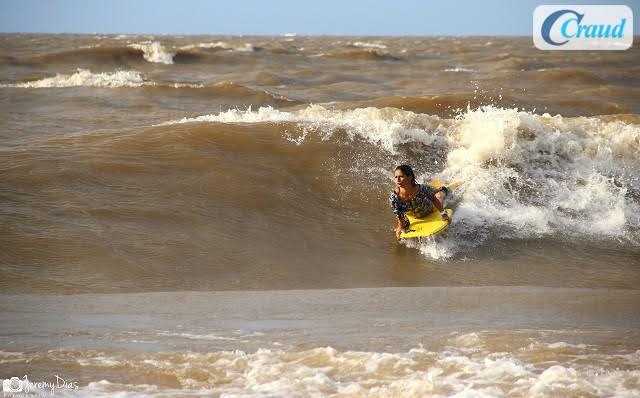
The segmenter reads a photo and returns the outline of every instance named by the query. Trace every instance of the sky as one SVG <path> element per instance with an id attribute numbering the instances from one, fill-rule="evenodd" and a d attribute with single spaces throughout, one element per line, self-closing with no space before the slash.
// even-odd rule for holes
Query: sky
<path id="1" fill-rule="evenodd" d="M 436 1 L 428 0 L 396 0 L 392 1 L 358 0 L 178 0 L 0 0 L 0 32 L 69 33 L 189 34 L 238 35 L 280 35 L 290 33 L 302 35 L 351 35 L 362 36 L 413 35 L 417 36 L 440 35 L 532 35 L 532 11 L 540 4 L 626 4 L 634 13 L 634 35 L 640 34 L 640 0 L 621 2 L 582 0 L 574 1 L 488 0 L 475 1 L 453 0 Z"/>

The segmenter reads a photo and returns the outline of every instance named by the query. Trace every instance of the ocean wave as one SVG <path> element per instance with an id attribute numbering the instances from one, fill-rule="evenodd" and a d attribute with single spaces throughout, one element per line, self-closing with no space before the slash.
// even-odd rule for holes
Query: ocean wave
<path id="1" fill-rule="evenodd" d="M 477 73 L 477 70 L 470 68 L 461 67 L 455 66 L 457 67 L 453 67 L 445 68 L 444 71 L 447 72 L 456 72 L 473 73 Z"/>
<path id="2" fill-rule="evenodd" d="M 269 107 L 260 107 L 257 111 L 232 109 L 225 112 L 165 122 L 161 125 L 165 125 L 200 122 L 241 123 L 268 123 L 291 122 L 302 123 L 305 129 L 319 133 L 328 139 L 336 130 L 345 130 L 351 137 L 360 136 L 375 142 L 388 151 L 393 151 L 396 146 L 403 143 L 414 141 L 420 141 L 426 144 L 430 144 L 434 138 L 424 132 L 431 120 L 437 120 L 437 117 L 432 117 L 405 112 L 390 108 L 382 109 L 370 107 L 346 111 L 331 110 L 319 105 L 312 105 L 301 110 L 292 112 L 283 111 Z"/>
<path id="3" fill-rule="evenodd" d="M 361 49 L 353 50 L 338 51 L 320 54 L 320 56 L 330 58 L 358 59 L 383 60 L 398 61 L 402 59 L 401 58 L 379 50 L 380 49 L 368 48 Z"/>
<path id="4" fill-rule="evenodd" d="M 388 47 L 387 46 L 379 42 L 370 42 L 356 41 L 348 44 L 354 47 L 367 48 L 381 49 L 385 49 Z"/>
<path id="5" fill-rule="evenodd" d="M 78 65 L 87 64 L 119 64 L 127 63 L 144 62 L 144 52 L 142 49 L 124 46 L 88 46 L 86 47 L 76 48 L 72 50 L 68 50 L 50 53 L 31 58 L 30 61 L 39 64 L 48 65 L 56 63 L 61 63 Z"/>
<path id="6" fill-rule="evenodd" d="M 215 49 L 226 50 L 232 48 L 228 43 L 220 41 L 216 42 L 205 42 L 194 44 L 190 44 L 182 46 L 178 49 L 182 50 L 205 49 Z"/>
<path id="7" fill-rule="evenodd" d="M 236 83 L 228 81 L 225 81 L 210 85 L 205 86 L 200 84 L 180 83 L 167 83 L 150 85 L 147 89 L 160 91 L 171 90 L 173 96 L 181 96 L 183 95 L 191 97 L 197 96 L 210 100 L 214 98 L 218 98 L 226 104 L 233 105 L 243 105 L 247 107 L 252 105 L 285 107 L 302 104 L 302 102 L 271 91 L 256 88 L 252 88 Z"/>
<path id="8" fill-rule="evenodd" d="M 162 45 L 162 44 L 156 41 L 147 41 L 145 42 L 130 44 L 129 47 L 142 51 L 144 59 L 151 63 L 173 64 L 174 62 L 173 58 L 176 53 L 168 52 Z"/>
<path id="9" fill-rule="evenodd" d="M 426 153 L 417 156 L 428 158 L 438 151 L 445 154 L 444 163 L 437 170 L 436 177 L 445 181 L 464 181 L 451 200 L 456 212 L 454 218 L 458 228 L 453 228 L 436 242 L 420 243 L 420 249 L 433 258 L 446 258 L 476 246 L 491 237 L 502 239 L 535 239 L 547 236 L 581 239 L 622 239 L 634 244 L 640 244 L 640 201 L 634 198 L 640 191 L 640 126 L 616 120 L 608 121 L 596 117 L 565 118 L 561 116 L 539 115 L 515 109 L 487 107 L 467 111 L 452 120 L 390 108 L 363 108 L 348 110 L 331 110 L 316 104 L 297 111 L 286 112 L 268 107 L 245 111 L 235 110 L 172 121 L 165 124 L 201 122 L 230 123 L 294 123 L 299 125 L 301 133 L 284 137 L 300 146 L 314 133 L 329 141 L 336 132 L 344 132 L 352 139 L 365 139 L 380 149 L 399 156 L 406 156 L 404 144 L 420 144 Z"/>
<path id="10" fill-rule="evenodd" d="M 253 89 L 240 84 L 228 81 L 221 82 L 209 87 L 210 90 L 214 90 L 222 96 L 226 98 L 238 98 L 246 100 L 248 104 L 255 103 L 253 100 L 257 100 L 259 102 L 263 102 L 267 99 L 275 100 L 292 103 L 294 102 L 299 103 L 299 102 L 282 95 L 270 92 L 266 90 Z"/>
<path id="11" fill-rule="evenodd" d="M 54 88 L 77 87 L 102 87 L 109 88 L 132 87 L 140 87 L 149 83 L 145 81 L 141 74 L 136 71 L 123 71 L 96 73 L 83 69 L 78 69 L 76 73 L 72 74 L 59 74 L 53 77 L 33 81 L 0 85 L 4 87 L 31 88 Z"/>
<path id="12" fill-rule="evenodd" d="M 471 92 L 467 93 L 426 96 L 396 96 L 382 97 L 361 101 L 345 103 L 354 107 L 390 107 L 424 114 L 437 115 L 440 117 L 453 117 L 464 112 L 468 108 L 474 109 L 480 106 L 484 102 L 489 102 L 495 105 L 507 106 L 516 102 L 515 99 L 499 95 L 495 98 L 479 93 Z"/>
<path id="13" fill-rule="evenodd" d="M 255 79 L 256 83 L 260 85 L 275 86 L 282 86 L 292 81 L 289 77 L 284 77 L 272 72 L 264 71 L 259 71 L 255 73 Z"/>
<path id="14" fill-rule="evenodd" d="M 538 65 L 533 61 L 528 61 L 525 59 L 514 54 L 508 53 L 501 53 L 494 55 L 492 55 L 488 61 L 492 63 L 494 69 L 501 70 L 524 70 L 535 69 Z"/>
<path id="15" fill-rule="evenodd" d="M 356 246 L 375 234 L 376 238 L 363 244 L 369 252 L 380 249 L 379 240 L 392 235 L 392 217 L 386 204 L 393 166 L 402 162 L 414 165 L 420 180 L 462 181 L 448 200 L 455 212 L 452 226 L 436 238 L 409 243 L 430 260 L 493 255 L 497 248 L 527 246 L 539 240 L 620 247 L 630 257 L 640 246 L 640 129 L 637 116 L 577 117 L 542 115 L 517 109 L 490 107 L 468 109 L 451 118 L 387 107 L 339 109 L 313 105 L 288 109 L 269 107 L 238 109 L 170 121 L 158 126 L 49 135 L 24 147 L 5 151 L 8 172 L 4 184 L 20 187 L 36 199 L 46 190 L 57 214 L 93 231 L 108 222 L 117 237 L 109 244 L 120 248 L 117 261 L 151 269 L 174 261 L 183 253 L 198 253 L 188 258 L 194 276 L 203 270 L 195 265 L 209 263 L 197 254 L 218 250 L 226 255 L 218 261 L 231 269 L 242 263 L 261 265 L 264 252 L 284 238 L 305 245 L 330 229 L 337 237 L 324 242 L 329 248 L 347 240 Z M 215 220 L 222 214 L 237 214 L 240 220 L 261 220 L 257 225 L 240 221 L 221 230 L 209 229 L 214 239 L 191 239 L 200 232 L 186 232 L 182 239 L 168 232 L 147 233 L 159 225 L 179 224 L 189 230 L 196 220 Z M 175 95 L 198 93 L 222 98 L 260 96 L 259 90 L 228 82 L 212 86 L 177 90 Z M 77 234 L 61 243 L 52 232 L 46 238 L 55 253 L 68 246 L 87 247 L 84 231 L 62 223 Z M 226 235 L 235 240 L 248 234 L 262 245 L 228 253 Z M 28 232 L 15 233 L 15 241 L 28 248 L 43 247 L 43 238 Z M 57 231 L 43 212 L 34 212 L 29 224 L 43 226 L 40 230 Z M 281 273 L 275 271 L 265 286 L 289 287 L 300 279 L 278 279 Z M 95 189 L 87 195 L 74 191 L 77 181 L 94 181 Z M 226 185 L 226 175 L 240 174 L 249 184 Z M 274 249 L 265 260 L 274 271 L 282 255 Z M 101 234 L 90 235 L 98 257 L 102 255 Z M 255 287 L 252 277 L 233 286 Z M 145 86 L 145 90 L 164 90 L 166 86 Z M 324 266 L 327 259 L 320 256 L 314 266 Z M 16 219 L 16 230 L 28 224 Z M 221 279 L 221 288 L 235 282 Z M 176 245 L 163 245 L 166 240 L 176 239 Z M 266 93 L 263 101 L 276 102 Z M 49 167 L 51 157 L 56 160 L 56 167 Z M 98 210 L 86 203 L 101 203 Z M 626 261 L 623 256 L 610 261 Z M 136 220 L 124 225 L 121 220 Z M 128 189 L 128 181 L 137 189 Z"/>
<path id="16" fill-rule="evenodd" d="M 157 82 L 146 79 L 139 71 L 121 71 L 97 73 L 82 69 L 78 69 L 74 74 L 59 74 L 53 77 L 30 81 L 4 84 L 0 84 L 0 87 L 27 88 L 59 88 L 82 87 L 113 88 L 141 88 L 160 93 L 169 91 L 171 96 L 200 97 L 208 99 L 217 98 L 222 99 L 225 104 L 250 106 L 252 104 L 278 106 L 284 107 L 301 104 L 302 102 L 267 90 L 250 88 L 243 85 L 228 81 L 224 81 L 211 85 L 205 85 L 198 83 L 164 81 L 165 82 Z"/>
<path id="17" fill-rule="evenodd" d="M 0 54 L 0 65 L 9 65 L 16 66 L 26 64 L 25 62 L 13 56 L 8 55 L 4 54 Z"/>
<path id="18" fill-rule="evenodd" d="M 574 83 L 582 83 L 588 85 L 606 83 L 597 73 L 576 68 L 550 68 L 552 69 L 543 68 L 536 70 L 537 74 L 534 78 L 554 82 L 565 84 L 569 82 Z"/>
<path id="19" fill-rule="evenodd" d="M 194 44 L 191 44 L 180 47 L 180 50 L 191 50 L 195 49 L 216 50 L 226 50 L 240 52 L 254 52 L 259 50 L 260 48 L 250 43 L 235 44 L 231 44 L 223 41 L 219 41 L 215 42 L 206 42 Z"/>
<path id="20" fill-rule="evenodd" d="M 146 41 L 123 46 L 107 46 L 99 45 L 89 46 L 63 51 L 51 53 L 35 57 L 28 61 L 37 64 L 49 65 L 53 63 L 61 63 L 80 66 L 91 65 L 103 65 L 107 64 L 120 66 L 130 64 L 142 63 L 147 62 L 165 64 L 170 65 L 176 63 L 192 62 L 201 60 L 205 54 L 194 52 L 194 50 L 207 47 L 189 46 L 185 46 L 175 51 L 170 51 L 158 41 Z"/>

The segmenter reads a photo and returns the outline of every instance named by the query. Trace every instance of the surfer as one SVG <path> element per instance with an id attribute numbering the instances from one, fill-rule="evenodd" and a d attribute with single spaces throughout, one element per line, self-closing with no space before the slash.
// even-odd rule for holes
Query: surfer
<path id="1" fill-rule="evenodd" d="M 416 182 L 415 175 L 412 169 L 409 165 L 401 165 L 395 168 L 394 177 L 396 186 L 389 199 L 392 210 L 397 218 L 396 236 L 399 238 L 401 233 L 409 229 L 410 223 L 405 214 L 409 212 L 417 218 L 421 218 L 425 217 L 434 211 L 434 208 L 438 210 L 445 221 L 450 222 L 449 216 L 444 208 L 444 200 L 449 190 L 444 186 L 436 189 L 426 184 L 419 184 Z"/>

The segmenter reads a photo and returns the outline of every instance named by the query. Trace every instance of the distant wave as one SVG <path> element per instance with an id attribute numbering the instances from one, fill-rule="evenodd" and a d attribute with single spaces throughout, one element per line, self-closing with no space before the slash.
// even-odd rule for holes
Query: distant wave
<path id="1" fill-rule="evenodd" d="M 74 74 L 59 74 L 55 76 L 32 81 L 6 84 L 0 85 L 0 87 L 27 88 L 58 88 L 81 87 L 116 88 L 136 88 L 143 87 L 148 90 L 154 90 L 158 91 L 171 90 L 171 95 L 185 95 L 190 97 L 199 96 L 206 98 L 223 98 L 228 102 L 235 104 L 242 103 L 248 106 L 252 104 L 282 106 L 289 106 L 302 103 L 301 102 L 276 93 L 261 89 L 253 89 L 237 83 L 226 81 L 206 86 L 201 84 L 182 82 L 157 82 L 145 79 L 139 71 L 122 71 L 95 73 L 85 69 L 78 69 Z"/>
<path id="2" fill-rule="evenodd" d="M 377 42 L 367 42 L 357 41 L 355 42 L 350 43 L 351 46 L 363 48 L 386 49 L 388 47 L 387 46 L 381 43 Z"/>
<path id="3" fill-rule="evenodd" d="M 216 42 L 206 42 L 194 44 L 191 44 L 180 47 L 180 50 L 206 49 L 209 50 L 227 50 L 239 52 L 254 52 L 259 50 L 260 48 L 255 46 L 251 43 L 235 44 L 230 44 L 226 42 L 222 41 Z"/>
<path id="4" fill-rule="evenodd" d="M 476 70 L 471 68 L 459 67 L 456 66 L 456 67 L 445 68 L 444 71 L 447 72 L 458 72 L 471 73 L 475 73 L 478 71 Z"/>
<path id="5" fill-rule="evenodd" d="M 175 83 L 171 84 L 167 83 L 148 85 L 144 89 L 159 91 L 171 90 L 170 95 L 176 97 L 182 96 L 191 98 L 200 97 L 204 100 L 210 100 L 214 98 L 222 99 L 227 104 L 232 105 L 243 105 L 247 107 L 252 105 L 286 107 L 302 104 L 303 102 L 272 92 L 262 89 L 256 88 L 252 88 L 236 83 L 228 81 L 224 81 L 211 85 L 198 85 L 182 83 Z"/>
<path id="6" fill-rule="evenodd" d="M 360 136 L 377 143 L 387 150 L 392 151 L 399 144 L 416 140 L 431 143 L 433 137 L 424 135 L 425 122 L 424 117 L 412 113 L 391 109 L 365 108 L 344 111 L 336 110 L 331 110 L 319 105 L 311 105 L 301 110 L 293 112 L 282 111 L 271 107 L 260 107 L 256 112 L 250 108 L 245 111 L 234 109 L 221 113 L 171 121 L 161 124 L 166 125 L 199 122 L 247 123 L 282 122 L 292 122 L 303 123 L 311 130 L 320 132 L 329 138 L 338 129 L 343 129 L 353 137 Z"/>
<path id="7" fill-rule="evenodd" d="M 223 97 L 230 98 L 236 97 L 245 98 L 253 96 L 267 97 L 271 99 L 276 99 L 281 101 L 294 102 L 298 102 L 281 95 L 272 93 L 266 90 L 255 90 L 239 84 L 227 81 L 215 84 L 212 88 L 216 89 Z"/>
<path id="8" fill-rule="evenodd" d="M 144 53 L 143 49 L 124 46 L 91 46 L 50 53 L 38 56 L 31 59 L 32 62 L 48 65 L 54 63 L 65 63 L 78 65 L 87 64 L 119 64 L 137 62 L 144 62 Z"/>
<path id="9" fill-rule="evenodd" d="M 0 54 L 0 65 L 22 65 L 27 63 L 13 56 L 10 56 L 5 54 Z"/>
<path id="10" fill-rule="evenodd" d="M 294 54 L 305 53 L 310 49 L 303 47 L 296 49 L 287 46 L 277 45 L 266 47 L 259 46 L 250 42 L 215 41 L 194 43 L 171 47 L 158 41 L 147 40 L 129 44 L 115 45 L 94 45 L 40 55 L 21 61 L 39 64 L 45 66 L 53 63 L 86 68 L 108 65 L 134 67 L 140 63 L 150 63 L 167 65 L 184 63 L 205 62 L 240 62 L 215 55 L 219 53 L 230 54 L 247 54 L 264 52 L 274 54 Z M 399 61 L 407 58 L 407 50 L 392 53 L 387 49 L 387 45 L 376 42 L 355 41 L 343 43 L 331 49 L 315 53 L 320 57 L 349 60 L 372 60 Z M 545 65 L 529 65 L 521 59 L 509 55 L 504 54 L 495 56 L 497 68 L 515 70 L 525 69 L 531 70 Z M 474 73 L 478 70 L 464 66 L 452 65 L 445 68 L 445 72 L 459 72 Z M 0 58 L 0 63 L 14 63 L 19 60 Z"/>
<path id="11" fill-rule="evenodd" d="M 392 55 L 388 53 L 383 52 L 378 49 L 366 48 L 363 49 L 351 50 L 331 52 L 329 53 L 320 54 L 321 56 L 329 58 L 362 59 L 388 60 L 397 61 L 402 59 Z"/>
<path id="12" fill-rule="evenodd" d="M 98 73 L 93 73 L 89 70 L 80 69 L 75 73 L 70 75 L 66 74 L 59 74 L 53 77 L 33 81 L 1 85 L 4 87 L 33 88 L 53 88 L 76 87 L 106 87 L 110 88 L 125 87 L 139 87 L 147 84 L 140 73 L 135 71 L 122 71 Z"/>
<path id="13" fill-rule="evenodd" d="M 221 58 L 213 58 L 214 55 L 218 53 L 253 53 L 261 50 L 261 48 L 257 47 L 250 43 L 236 44 L 231 44 L 221 41 L 216 42 L 207 42 L 185 45 L 178 48 L 172 56 L 172 61 L 177 64 L 201 62 L 207 60 L 211 62 L 235 62 L 230 60 L 223 61 Z"/>
<path id="14" fill-rule="evenodd" d="M 129 64 L 139 62 L 145 62 L 168 64 L 173 64 L 175 53 L 166 49 L 162 44 L 156 41 L 146 41 L 143 42 L 120 46 L 89 46 L 77 48 L 70 50 L 59 51 L 33 57 L 29 61 L 45 65 L 63 63 L 74 65 L 100 65 L 109 64 L 116 65 Z"/>
<path id="15" fill-rule="evenodd" d="M 104 72 L 98 73 L 86 69 L 78 68 L 76 72 L 72 74 L 58 74 L 53 77 L 49 77 L 37 80 L 6 84 L 2 84 L 0 87 L 31 88 L 55 88 L 78 87 L 92 87 L 115 88 L 130 87 L 135 88 L 145 86 L 170 88 L 174 89 L 187 88 L 205 88 L 201 84 L 170 82 L 159 83 L 145 79 L 140 72 L 132 70 L 125 70 L 110 72 Z"/>
<path id="16" fill-rule="evenodd" d="M 348 106 L 363 107 L 390 107 L 424 114 L 437 115 L 441 117 L 452 117 L 464 112 L 468 108 L 476 108 L 484 103 L 489 103 L 499 106 L 511 106 L 515 101 L 515 99 L 499 95 L 495 98 L 488 98 L 487 96 L 472 92 L 466 93 L 426 96 L 394 96 L 375 98 L 362 101 L 347 103 Z"/>
<path id="17" fill-rule="evenodd" d="M 551 68 L 549 69 L 544 68 L 536 70 L 538 79 L 547 80 L 553 82 L 557 82 L 564 83 L 569 82 L 591 84 L 600 84 L 605 82 L 597 73 L 577 68 Z"/>
<path id="18" fill-rule="evenodd" d="M 129 47 L 139 50 L 143 52 L 144 59 L 152 63 L 173 64 L 173 58 L 176 53 L 168 52 L 158 41 L 148 41 L 134 44 L 130 44 Z"/>

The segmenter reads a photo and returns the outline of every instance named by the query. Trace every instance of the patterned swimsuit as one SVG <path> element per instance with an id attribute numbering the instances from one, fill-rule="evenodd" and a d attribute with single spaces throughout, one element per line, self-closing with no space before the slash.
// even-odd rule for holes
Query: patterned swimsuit
<path id="1" fill-rule="evenodd" d="M 393 212 L 401 222 L 404 229 L 408 229 L 410 223 L 404 214 L 409 213 L 417 218 L 425 217 L 434 211 L 434 206 L 433 204 L 436 199 L 435 193 L 432 187 L 424 184 L 420 184 L 416 195 L 412 200 L 408 201 L 401 198 L 397 192 L 393 191 L 389 198 L 390 204 Z"/>

